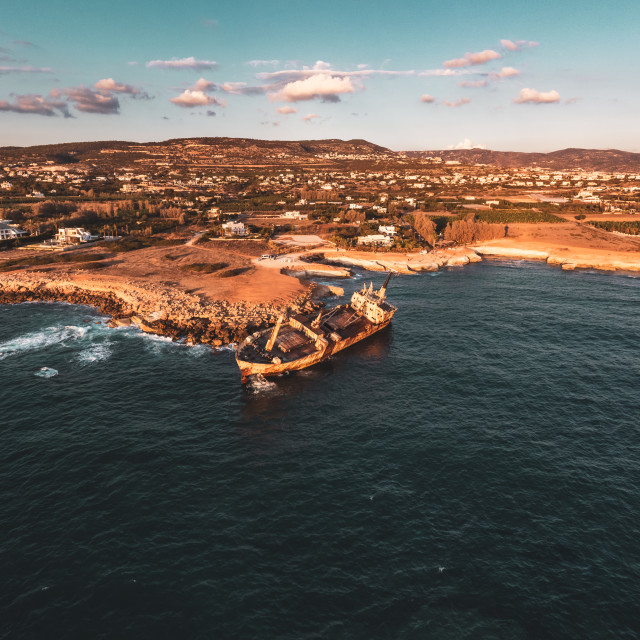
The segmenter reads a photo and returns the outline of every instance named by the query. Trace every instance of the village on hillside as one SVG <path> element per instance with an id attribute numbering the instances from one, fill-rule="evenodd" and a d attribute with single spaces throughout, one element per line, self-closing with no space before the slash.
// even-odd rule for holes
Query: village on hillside
<path id="1" fill-rule="evenodd" d="M 251 145 L 229 150 L 192 140 L 153 145 L 103 146 L 96 142 L 90 154 L 61 153 L 17 154 L 14 147 L 5 159 L 0 149 L 0 243 L 58 249 L 106 238 L 112 240 L 125 236 L 151 236 L 194 224 L 209 237 L 273 240 L 286 235 L 314 235 L 344 249 L 420 251 L 441 242 L 457 242 L 452 229 L 456 221 L 473 215 L 475 220 L 489 224 L 527 223 L 577 220 L 606 230 L 634 234 L 640 232 L 636 216 L 640 208 L 640 172 L 608 172 L 578 169 L 552 170 L 536 167 L 506 168 L 448 160 L 437 154 L 414 157 L 360 145 L 349 153 L 343 142 L 336 150 L 327 144 L 310 154 L 273 148 L 271 153 Z M 425 218 L 434 223 L 425 227 Z"/>

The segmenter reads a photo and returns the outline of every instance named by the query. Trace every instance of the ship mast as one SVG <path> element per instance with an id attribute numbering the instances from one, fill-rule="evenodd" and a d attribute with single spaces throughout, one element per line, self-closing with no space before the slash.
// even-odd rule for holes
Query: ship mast
<path id="1" fill-rule="evenodd" d="M 378 293 L 378 296 L 380 299 L 384 299 L 386 295 L 386 290 L 392 274 L 391 270 L 387 276 L 386 280 L 381 288 Z"/>
<path id="2" fill-rule="evenodd" d="M 278 335 L 278 333 L 285 318 L 284 314 L 281 314 L 278 318 L 277 322 L 274 328 L 271 336 L 269 340 L 266 345 L 266 351 L 271 352 L 275 344 L 276 339 Z"/>

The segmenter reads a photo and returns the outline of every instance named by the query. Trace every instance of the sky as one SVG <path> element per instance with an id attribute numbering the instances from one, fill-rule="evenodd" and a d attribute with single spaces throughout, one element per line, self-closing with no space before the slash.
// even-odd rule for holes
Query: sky
<path id="1" fill-rule="evenodd" d="M 640 1 L 620 0 L 614 4 L 591 0 L 458 0 L 448 2 L 430 0 L 224 1 L 112 0 L 100 3 L 75 0 L 0 0 L 0 146 L 99 140 L 153 141 L 184 137 L 215 136 L 288 140 L 339 138 L 360 138 L 398 151 L 477 147 L 508 151 L 550 151 L 571 147 L 640 151 L 640 85 L 638 81 Z"/>

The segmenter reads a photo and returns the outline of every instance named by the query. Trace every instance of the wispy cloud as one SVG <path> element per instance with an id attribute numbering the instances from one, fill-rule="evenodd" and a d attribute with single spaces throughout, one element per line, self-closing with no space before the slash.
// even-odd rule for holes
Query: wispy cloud
<path id="1" fill-rule="evenodd" d="M 40 95 L 31 94 L 27 95 L 20 95 L 16 96 L 13 103 L 4 100 L 0 100 L 0 111 L 7 111 L 25 114 L 34 114 L 48 116 L 55 116 L 60 113 L 66 117 L 72 117 L 68 109 L 66 102 L 59 100 L 53 100 Z"/>
<path id="2" fill-rule="evenodd" d="M 321 117 L 317 114 L 313 113 L 309 113 L 303 117 L 303 120 L 307 122 L 311 122 L 314 119 L 320 118 Z"/>
<path id="3" fill-rule="evenodd" d="M 187 69 L 200 70 L 218 68 L 218 63 L 214 61 L 204 60 L 199 60 L 192 56 L 180 59 L 174 58 L 170 60 L 153 60 L 146 63 L 146 68 L 157 68 L 175 70 Z"/>
<path id="4" fill-rule="evenodd" d="M 443 104 L 448 107 L 459 107 L 466 104 L 470 103 L 472 101 L 468 98 L 464 97 L 456 101 L 451 102 L 449 101 L 443 101 Z"/>
<path id="5" fill-rule="evenodd" d="M 512 99 L 516 104 L 531 103 L 537 104 L 556 103 L 560 101 L 560 95 L 555 89 L 547 92 L 540 92 L 534 89 L 527 88 L 523 88 L 517 97 Z"/>
<path id="6" fill-rule="evenodd" d="M 503 48 L 507 49 L 509 51 L 517 51 L 523 48 L 530 48 L 539 46 L 539 42 L 533 41 L 519 40 L 514 42 L 514 41 L 507 39 L 501 39 L 500 42 Z"/>
<path id="7" fill-rule="evenodd" d="M 486 87 L 489 81 L 485 80 L 479 80 L 477 81 L 463 81 L 458 84 L 462 87 L 473 88 Z"/>
<path id="8" fill-rule="evenodd" d="M 187 89 L 181 94 L 171 99 L 170 102 L 178 106 L 188 108 L 198 106 L 206 106 L 210 105 L 227 106 L 224 102 L 213 96 L 207 94 L 203 91 Z"/>
<path id="9" fill-rule="evenodd" d="M 298 109 L 287 105 L 286 106 L 280 107 L 276 109 L 276 112 L 282 114 L 288 115 L 289 114 L 293 114 L 298 112 Z"/>
<path id="10" fill-rule="evenodd" d="M 234 95 L 250 95 L 248 96 L 262 95 L 266 93 L 268 87 L 262 86 L 251 86 L 244 82 L 225 82 L 219 87 L 226 93 Z"/>
<path id="11" fill-rule="evenodd" d="M 488 49 L 483 51 L 474 53 L 466 52 L 463 57 L 445 61 L 442 65 L 446 68 L 457 68 L 472 65 L 479 65 L 502 57 L 499 53 L 490 49 Z"/>
<path id="12" fill-rule="evenodd" d="M 419 100 L 423 103 L 434 103 L 436 99 L 432 96 L 428 94 L 423 94 Z"/>
<path id="13" fill-rule="evenodd" d="M 249 60 L 246 64 L 255 68 L 265 66 L 277 66 L 281 62 L 278 60 L 262 60 L 258 59 L 256 60 Z"/>
<path id="14" fill-rule="evenodd" d="M 53 72 L 53 69 L 49 67 L 18 66 L 17 66 L 0 66 L 0 75 L 4 74 L 35 73 L 35 74 L 42 73 L 48 74 Z"/>
<path id="15" fill-rule="evenodd" d="M 14 40 L 10 42 L 11 45 L 24 47 L 29 48 L 37 48 L 37 46 L 33 43 L 29 41 L 23 40 L 17 39 L 19 40 Z"/>
<path id="16" fill-rule="evenodd" d="M 218 20 L 214 19 L 203 19 L 202 22 L 205 27 L 210 28 L 214 28 L 218 26 L 219 26 L 219 24 Z"/>

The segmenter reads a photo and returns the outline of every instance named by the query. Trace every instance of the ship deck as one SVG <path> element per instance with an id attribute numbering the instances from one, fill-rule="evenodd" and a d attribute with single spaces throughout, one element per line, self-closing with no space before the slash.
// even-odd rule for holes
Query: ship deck
<path id="1" fill-rule="evenodd" d="M 291 362 L 301 359 L 316 352 L 315 341 L 302 331 L 288 324 L 283 324 L 280 329 L 274 346 L 270 353 L 266 351 L 266 345 L 273 332 L 273 328 L 264 330 L 253 336 L 251 342 L 246 341 L 240 346 L 237 356 L 238 360 L 254 363 L 271 363 L 274 357 L 279 358 L 282 363 Z M 300 314 L 292 318 L 316 335 L 323 335 L 325 339 L 329 341 L 329 352 L 333 343 L 352 338 L 365 331 L 372 323 L 366 318 L 358 314 L 348 305 L 343 305 L 330 310 L 323 315 L 319 329 L 312 328 L 312 323 L 316 317 Z"/>

